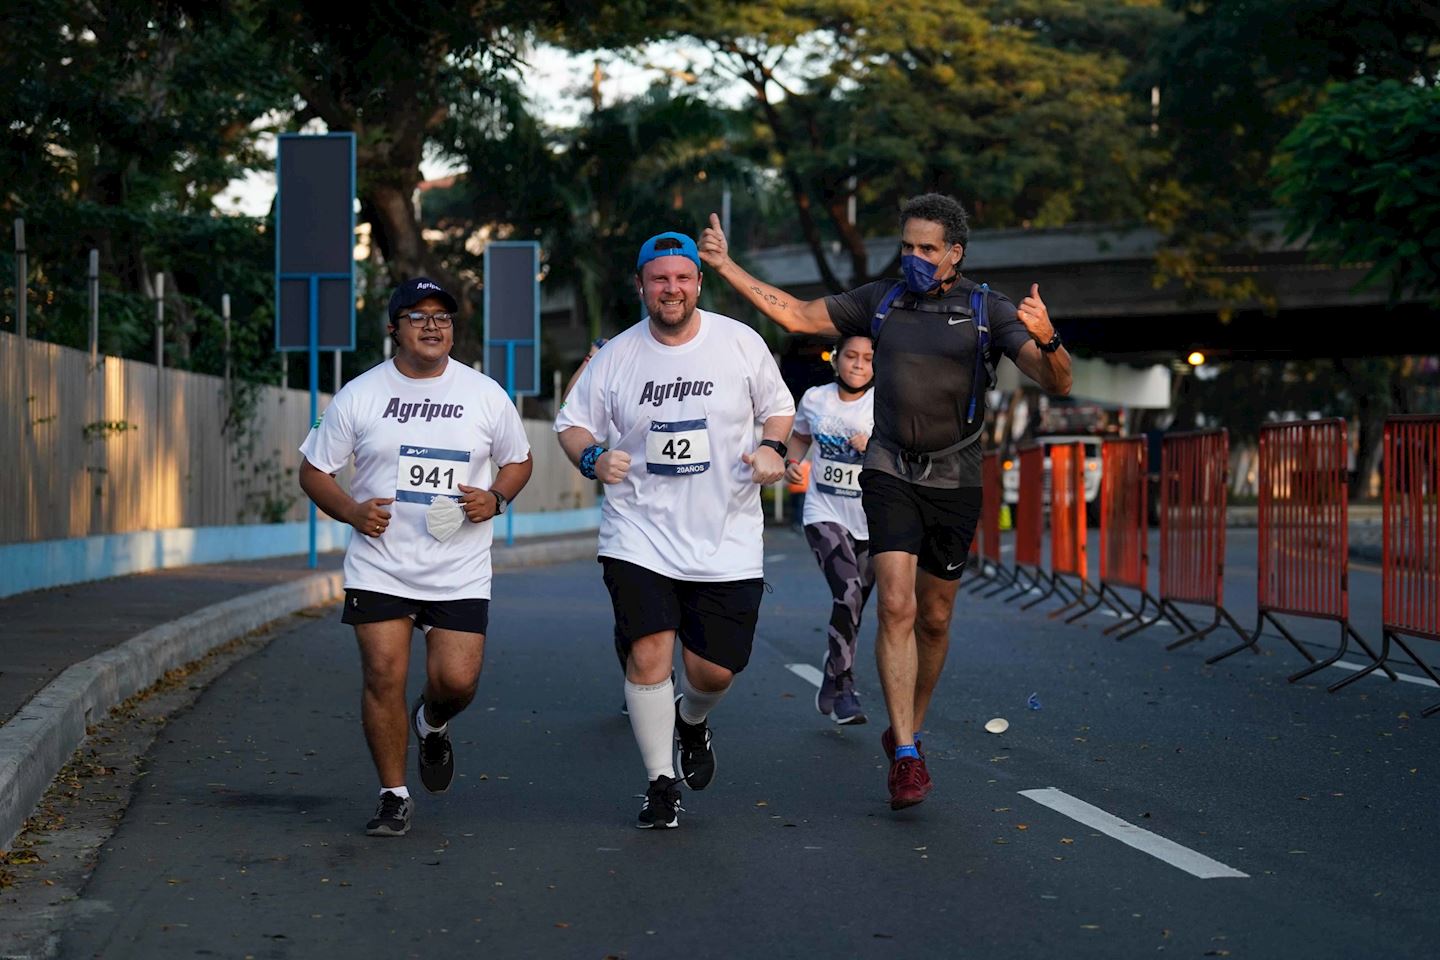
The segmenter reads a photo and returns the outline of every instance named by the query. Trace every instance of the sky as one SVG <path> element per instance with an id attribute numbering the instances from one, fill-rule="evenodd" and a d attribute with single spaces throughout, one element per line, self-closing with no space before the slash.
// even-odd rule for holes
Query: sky
<path id="1" fill-rule="evenodd" d="M 539 45 L 528 58 L 529 63 L 522 75 L 522 88 L 539 110 L 545 121 L 555 126 L 573 126 L 589 109 L 595 55 L 573 55 L 554 47 Z M 601 97 L 607 103 L 641 94 L 667 70 L 682 70 L 694 63 L 708 61 L 704 51 L 667 44 L 648 47 L 632 58 L 622 59 L 612 54 L 602 54 Z M 235 181 L 215 199 L 217 207 L 223 212 L 263 216 L 269 211 L 276 190 L 273 169 Z M 435 179 L 456 171 L 444 161 L 431 159 L 421 164 L 424 179 Z M 260 147 L 273 155 L 275 140 L 267 136 Z M 302 132 L 325 132 L 325 127 L 317 121 Z"/>

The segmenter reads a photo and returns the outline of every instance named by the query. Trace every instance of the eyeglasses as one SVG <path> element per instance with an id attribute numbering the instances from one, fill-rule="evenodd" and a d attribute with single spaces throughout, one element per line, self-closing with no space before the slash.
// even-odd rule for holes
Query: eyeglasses
<path id="1" fill-rule="evenodd" d="M 453 315 L 449 313 L 427 313 L 416 311 L 397 314 L 397 321 L 402 318 L 408 319 L 412 327 L 422 328 L 432 322 L 436 328 L 441 329 L 449 328 L 453 321 Z"/>

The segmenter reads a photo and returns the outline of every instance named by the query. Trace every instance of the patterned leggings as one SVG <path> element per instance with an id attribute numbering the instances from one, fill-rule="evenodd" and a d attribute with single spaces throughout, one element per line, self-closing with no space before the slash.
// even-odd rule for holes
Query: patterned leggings
<path id="1" fill-rule="evenodd" d="M 846 528 L 837 523 L 823 522 L 804 526 L 806 539 L 815 555 L 832 593 L 833 601 L 828 631 L 828 650 L 824 671 L 827 677 L 836 677 L 853 669 L 862 611 L 874 586 L 874 574 L 866 541 L 857 541 Z"/>

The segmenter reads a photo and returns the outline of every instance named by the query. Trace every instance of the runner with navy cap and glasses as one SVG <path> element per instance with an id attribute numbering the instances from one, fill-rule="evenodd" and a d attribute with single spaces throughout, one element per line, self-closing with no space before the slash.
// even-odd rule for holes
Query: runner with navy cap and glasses
<path id="1" fill-rule="evenodd" d="M 769 349 L 757 331 L 731 318 L 696 308 L 701 286 L 700 260 L 692 238 L 668 232 L 645 241 L 637 257 L 635 285 L 649 316 L 608 341 L 589 361 L 554 423 L 562 448 L 584 475 L 607 484 L 597 550 L 626 656 L 625 700 L 648 782 L 638 828 L 677 827 L 681 782 L 698 791 L 709 785 L 717 770 L 708 717 L 749 661 L 763 588 L 763 520 L 759 487 L 780 480 L 795 407 Z M 677 636 L 683 649 L 677 700 L 671 676 Z"/>
<path id="2" fill-rule="evenodd" d="M 370 836 L 397 836 L 408 832 L 413 806 L 404 775 L 409 730 L 417 734 L 419 779 L 429 792 L 447 791 L 456 767 L 447 724 L 473 699 L 482 664 L 491 591 L 492 518 L 503 513 L 529 480 L 533 464 L 523 425 L 513 403 L 496 381 L 450 358 L 457 301 L 436 282 L 422 277 L 401 283 L 389 300 L 389 330 L 397 348 L 395 356 L 344 385 L 302 445 L 301 487 L 323 512 L 354 527 L 345 556 L 343 622 L 354 626 L 361 654 L 363 727 L 381 786 L 378 809 L 365 828 Z M 426 678 L 420 697 L 407 710 L 406 687 L 412 631 L 418 626 L 426 635 Z M 354 457 L 355 470 L 348 494 L 333 476 Z"/>

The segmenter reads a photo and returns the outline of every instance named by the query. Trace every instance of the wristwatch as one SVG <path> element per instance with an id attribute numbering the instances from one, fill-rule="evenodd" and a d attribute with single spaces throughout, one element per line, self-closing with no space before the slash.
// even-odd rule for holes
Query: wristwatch
<path id="1" fill-rule="evenodd" d="M 1062 339 L 1057 329 L 1051 339 L 1048 343 L 1036 343 L 1041 351 L 1048 354 L 1054 354 L 1062 345 Z"/>
<path id="2" fill-rule="evenodd" d="M 759 446 L 769 447 L 777 452 L 783 460 L 786 458 L 788 451 L 786 444 L 781 441 L 767 438 L 760 441 Z"/>
<path id="3" fill-rule="evenodd" d="M 507 507 L 508 501 L 506 497 L 502 493 L 492 488 L 489 492 L 496 498 L 496 510 L 495 515 L 500 515 L 504 513 Z"/>

